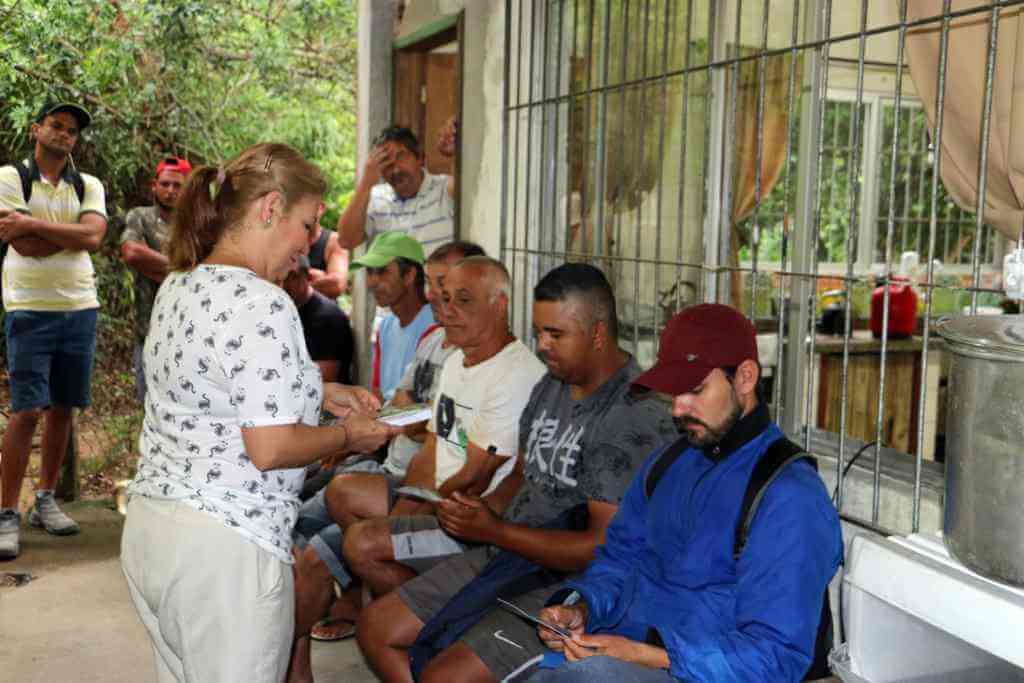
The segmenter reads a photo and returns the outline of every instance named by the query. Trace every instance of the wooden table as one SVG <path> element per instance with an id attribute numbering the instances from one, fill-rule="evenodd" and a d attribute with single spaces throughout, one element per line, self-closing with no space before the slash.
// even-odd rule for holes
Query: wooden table
<path id="1" fill-rule="evenodd" d="M 927 379 L 922 377 L 923 338 L 914 337 L 907 339 L 889 339 L 886 350 L 885 401 L 882 429 L 882 444 L 910 454 L 916 454 L 918 441 L 918 423 L 921 383 Z M 869 330 L 854 331 L 850 341 L 847 389 L 847 415 L 845 429 L 847 436 L 866 442 L 875 441 L 881 373 L 881 340 L 873 338 Z M 842 366 L 844 343 L 842 337 L 816 335 L 815 351 L 820 359 L 817 404 L 817 427 L 839 433 L 842 398 Z M 933 460 L 936 413 L 942 340 L 932 335 L 929 341 L 928 406 L 925 428 L 925 458 Z"/>

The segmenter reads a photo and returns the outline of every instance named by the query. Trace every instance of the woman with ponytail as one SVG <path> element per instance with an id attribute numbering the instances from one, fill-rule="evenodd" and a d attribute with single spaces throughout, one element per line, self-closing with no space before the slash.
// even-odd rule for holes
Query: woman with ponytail
<path id="1" fill-rule="evenodd" d="M 162 681 L 280 681 L 285 677 L 295 625 L 291 538 L 305 466 L 330 454 L 375 450 L 396 431 L 372 417 L 379 404 L 365 389 L 322 384 L 318 368 L 308 355 L 295 305 L 276 284 L 308 249 L 308 235 L 318 220 L 325 182 L 320 170 L 286 145 L 266 143 L 252 146 L 224 166 L 195 169 L 180 196 L 168 248 L 171 271 L 157 293 L 144 352 L 147 392 L 138 471 L 129 489 L 130 499 L 122 542 L 122 565 L 133 601 L 153 641 L 158 678 Z M 321 407 L 346 418 L 336 425 L 318 426 Z"/>

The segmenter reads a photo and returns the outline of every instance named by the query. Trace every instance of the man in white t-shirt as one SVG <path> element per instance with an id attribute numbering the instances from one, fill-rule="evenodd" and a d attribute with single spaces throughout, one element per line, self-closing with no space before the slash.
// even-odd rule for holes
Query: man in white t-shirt
<path id="1" fill-rule="evenodd" d="M 395 489 L 401 485 L 410 461 L 420 449 L 426 436 L 426 421 L 408 426 L 389 443 L 385 460 L 355 458 L 337 468 L 330 484 L 302 505 L 293 534 L 299 550 L 296 557 L 297 622 L 304 628 L 297 629 L 291 669 L 294 680 L 307 680 L 312 677 L 309 655 L 309 640 L 332 641 L 350 637 L 354 632 L 354 622 L 360 606 L 361 586 L 354 584 L 345 564 L 342 549 L 345 528 L 361 519 L 386 515 L 396 500 Z M 462 258 L 485 253 L 477 244 L 454 240 L 440 247 L 426 261 L 427 299 L 440 325 L 421 340 L 416 350 L 415 359 L 409 366 L 398 386 L 392 405 L 431 404 L 438 387 L 442 365 L 456 349 L 446 339 L 440 290 L 450 268 Z M 334 594 L 334 582 L 344 591 L 324 618 Z"/>
<path id="2" fill-rule="evenodd" d="M 427 255 L 454 236 L 455 196 L 455 176 L 431 174 L 425 167 L 422 148 L 415 134 L 408 128 L 392 126 L 383 130 L 375 140 L 349 204 L 339 218 L 336 228 L 342 248 L 353 249 L 383 232 L 396 231 L 406 233 L 421 243 Z M 439 153 L 451 157 L 455 152 L 456 129 L 455 119 L 450 119 L 441 132 L 438 144 Z"/>
<path id="3" fill-rule="evenodd" d="M 545 367 L 530 350 L 510 333 L 508 316 L 509 276 L 503 264 L 485 256 L 465 258 L 449 271 L 443 287 L 445 327 L 448 340 L 459 348 L 445 362 L 433 405 L 428 437 L 409 467 L 404 484 L 431 490 L 443 499 L 456 492 L 478 495 L 500 515 L 521 485 L 521 475 L 513 472 L 519 437 L 519 417 L 536 382 L 545 374 Z M 388 517 L 365 520 L 348 528 L 343 551 L 351 572 L 360 577 L 376 596 L 385 594 L 441 560 L 463 550 L 463 545 L 443 532 L 434 515 L 434 504 L 401 496 Z"/>

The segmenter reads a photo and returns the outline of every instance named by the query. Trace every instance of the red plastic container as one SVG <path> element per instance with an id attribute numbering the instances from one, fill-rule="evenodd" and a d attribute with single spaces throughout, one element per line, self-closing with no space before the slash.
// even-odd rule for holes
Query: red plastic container
<path id="1" fill-rule="evenodd" d="M 892 277 L 893 282 L 889 286 L 889 305 L 888 338 L 907 338 L 913 335 L 917 322 L 917 296 L 907 277 Z M 876 288 L 872 294 L 870 316 L 870 328 L 875 338 L 881 338 L 882 332 L 884 299 L 886 287 L 883 285 Z"/>

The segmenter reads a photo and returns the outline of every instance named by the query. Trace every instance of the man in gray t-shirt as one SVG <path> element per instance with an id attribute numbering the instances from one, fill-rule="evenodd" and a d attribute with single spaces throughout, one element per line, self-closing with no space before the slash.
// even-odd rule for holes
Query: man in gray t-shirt
<path id="1" fill-rule="evenodd" d="M 365 608 L 358 632 L 361 648 L 374 669 L 397 676 L 409 666 L 406 651 L 425 624 L 482 571 L 498 550 L 510 551 L 547 568 L 566 574 L 581 570 L 590 562 L 637 469 L 656 445 L 679 437 L 667 406 L 650 395 L 641 399 L 630 394 L 631 380 L 640 372 L 633 358 L 618 347 L 614 296 L 604 276 L 593 266 L 568 263 L 549 272 L 536 287 L 533 314 L 538 353 L 549 371 L 535 386 L 519 421 L 520 437 L 516 471 L 523 483 L 505 506 L 493 496 L 487 501 L 458 493 L 436 505 L 440 530 L 462 548 Z M 429 664 L 430 678 L 459 680 L 520 679 L 528 675 L 544 650 L 531 624 L 495 607 Z M 548 586 L 514 597 L 515 603 L 535 613 L 553 591 Z"/>
<path id="2" fill-rule="evenodd" d="M 524 484 L 504 514 L 507 522 L 529 526 L 539 526 L 551 522 L 572 508 L 595 500 L 618 506 L 635 473 L 649 453 L 660 442 L 676 438 L 678 433 L 666 406 L 652 397 L 638 398 L 630 393 L 632 381 L 641 371 L 632 357 L 624 366 L 591 394 L 577 401 L 573 400 L 571 386 L 549 373 L 534 388 L 529 402 L 520 419 L 520 448 L 524 461 Z"/>

